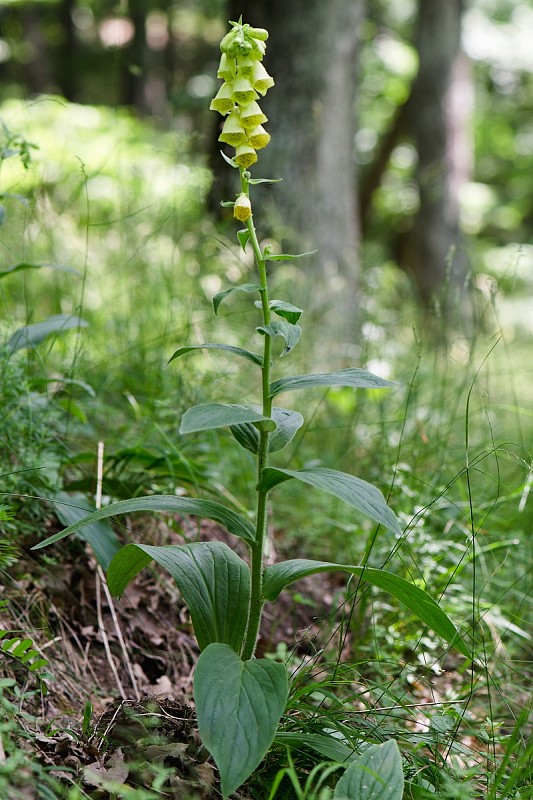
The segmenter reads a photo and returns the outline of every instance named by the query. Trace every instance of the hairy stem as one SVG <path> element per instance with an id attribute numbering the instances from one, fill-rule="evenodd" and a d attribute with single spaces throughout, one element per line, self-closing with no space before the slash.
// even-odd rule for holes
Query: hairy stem
<path id="1" fill-rule="evenodd" d="M 268 524 L 267 493 L 258 488 L 257 492 L 256 535 L 251 554 L 251 591 L 248 626 L 242 654 L 243 659 L 247 660 L 253 657 L 260 625 L 264 602 L 262 590 L 263 574 L 263 557 Z M 267 283 L 266 264 L 258 241 L 252 215 L 246 222 L 259 274 L 259 279 L 263 325 L 269 325 L 271 320 Z M 271 417 L 272 401 L 270 394 L 270 366 L 272 338 L 265 334 L 263 349 L 262 384 L 262 414 L 266 417 Z M 263 469 L 267 466 L 269 441 L 269 432 L 261 429 L 257 459 L 257 480 L 259 485 Z M 242 191 L 248 195 L 249 189 L 247 174 L 241 169 L 241 181 Z"/>

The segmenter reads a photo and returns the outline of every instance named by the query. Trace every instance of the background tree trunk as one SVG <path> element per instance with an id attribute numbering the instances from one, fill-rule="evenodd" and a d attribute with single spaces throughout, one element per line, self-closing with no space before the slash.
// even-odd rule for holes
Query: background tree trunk
<path id="1" fill-rule="evenodd" d="M 420 200 L 420 206 L 407 247 L 405 266 L 412 275 L 422 304 L 430 308 L 444 286 L 463 287 L 466 273 L 466 260 L 461 250 L 452 251 L 460 245 L 458 191 L 467 176 L 470 148 L 464 137 L 468 119 L 469 89 L 464 73 L 466 65 L 460 51 L 462 0 L 419 0 L 416 41 L 419 57 L 419 71 L 415 81 L 408 109 L 408 123 L 418 154 L 417 178 Z"/>
<path id="2" fill-rule="evenodd" d="M 269 118 L 268 128 L 273 140 L 261 153 L 256 173 L 268 177 L 282 177 L 284 181 L 273 188 L 271 196 L 281 226 L 286 232 L 285 245 L 303 250 L 318 249 L 318 254 L 305 262 L 304 270 L 313 277 L 305 282 L 310 299 L 327 325 L 328 337 L 353 342 L 357 334 L 358 240 L 359 235 L 355 165 L 353 154 L 358 45 L 358 30 L 363 8 L 362 0 L 293 0 L 289 10 L 284 0 L 230 0 L 229 19 L 238 19 L 241 13 L 245 22 L 266 28 L 271 32 L 264 64 L 277 83 L 260 104 Z"/>

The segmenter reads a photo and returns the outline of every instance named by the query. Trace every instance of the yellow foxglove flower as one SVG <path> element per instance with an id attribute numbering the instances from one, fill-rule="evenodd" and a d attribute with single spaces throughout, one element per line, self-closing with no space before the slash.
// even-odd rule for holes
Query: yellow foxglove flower
<path id="1" fill-rule="evenodd" d="M 248 132 L 248 142 L 255 150 L 260 149 L 266 147 L 269 142 L 271 138 L 269 133 L 260 125 L 259 125 Z"/>
<path id="2" fill-rule="evenodd" d="M 274 85 L 274 81 L 260 61 L 255 61 L 254 67 L 252 75 L 250 79 L 254 89 L 262 95 L 264 96 L 269 88 L 270 88 Z"/>
<path id="3" fill-rule="evenodd" d="M 241 106 L 239 111 L 240 115 L 241 123 L 245 128 L 254 128 L 262 124 L 267 121 L 266 115 L 262 112 L 260 107 L 255 100 L 245 106 Z"/>
<path id="4" fill-rule="evenodd" d="M 238 74 L 233 83 L 233 99 L 240 104 L 247 104 L 256 99 L 258 95 L 254 89 L 249 79 L 239 74 Z"/>
<path id="5" fill-rule="evenodd" d="M 244 193 L 239 195 L 234 205 L 234 209 L 233 216 L 240 221 L 245 222 L 251 215 L 251 204 L 248 196 Z"/>
<path id="6" fill-rule="evenodd" d="M 224 123 L 222 131 L 219 137 L 219 141 L 223 142 L 235 147 L 246 143 L 247 139 L 247 134 L 242 125 L 238 113 L 234 112 L 228 116 Z"/>
<path id="7" fill-rule="evenodd" d="M 220 78 L 226 82 L 231 84 L 235 77 L 236 69 L 235 58 L 228 57 L 226 53 L 222 53 L 217 73 L 217 77 Z"/>
<path id="8" fill-rule="evenodd" d="M 248 145 L 241 145 L 236 148 L 236 152 L 234 160 L 240 167 L 247 169 L 254 163 L 258 160 L 257 154 L 253 148 Z"/>
<path id="9" fill-rule="evenodd" d="M 239 75 L 241 75 L 250 80 L 253 75 L 254 68 L 258 61 L 249 55 L 238 58 L 237 63 Z"/>
<path id="10" fill-rule="evenodd" d="M 211 101 L 210 110 L 214 110 L 223 115 L 230 113 L 235 108 L 235 102 L 233 98 L 233 87 L 228 83 L 223 83 L 214 99 Z"/>

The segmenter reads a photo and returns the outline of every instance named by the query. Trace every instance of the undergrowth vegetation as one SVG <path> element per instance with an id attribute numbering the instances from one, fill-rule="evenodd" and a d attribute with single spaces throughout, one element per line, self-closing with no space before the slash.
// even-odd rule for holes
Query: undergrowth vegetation
<path id="1" fill-rule="evenodd" d="M 67 523 L 57 502 L 77 507 L 95 502 L 98 440 L 104 442 L 102 502 L 162 493 L 228 500 L 240 510 L 250 507 L 253 460 L 248 452 L 232 448 L 229 434 L 215 430 L 202 440 L 178 435 L 179 421 L 188 405 L 226 399 L 231 385 L 245 402 L 256 400 L 247 375 L 228 359 L 194 356 L 185 364 L 164 366 L 176 347 L 213 340 L 212 297 L 224 287 L 248 281 L 252 260 L 203 212 L 211 177 L 184 134 L 163 133 L 119 113 L 42 98 L 31 104 L 7 103 L 0 111 L 8 131 L 22 131 L 35 146 L 25 167 L 17 140 L 2 151 L 0 174 L 3 213 L 0 231 L 0 446 L 0 561 L 2 593 L 0 611 L 0 795 L 33 799 L 208 797 L 218 792 L 205 752 L 188 728 L 184 742 L 158 722 L 184 714 L 170 707 L 138 708 L 134 677 L 145 693 L 168 693 L 178 671 L 186 676 L 180 687 L 190 694 L 190 669 L 197 655 L 176 591 L 166 607 L 157 590 L 137 585 L 133 599 L 177 623 L 181 661 L 173 662 L 163 626 L 139 644 L 128 621 L 124 647 L 113 633 L 109 655 L 102 645 L 101 614 L 120 614 L 98 584 L 99 559 L 79 540 L 61 543 L 38 559 L 29 549 Z M 407 610 L 354 578 L 294 590 L 286 616 L 291 634 L 272 618 L 261 655 L 287 665 L 291 678 L 288 705 L 267 758 L 239 794 L 242 798 L 332 798 L 340 764 L 367 747 L 395 738 L 402 754 L 406 798 L 533 798 L 531 719 L 531 593 L 532 537 L 531 332 L 512 314 L 513 291 L 500 298 L 495 279 L 478 282 L 472 321 L 445 326 L 438 343 L 418 315 L 403 274 L 376 265 L 365 276 L 361 343 L 354 349 L 358 366 L 397 382 L 390 391 L 357 393 L 338 387 L 303 395 L 307 423 L 283 453 L 282 468 L 293 470 L 334 465 L 378 486 L 401 521 L 401 535 L 357 518 L 334 497 L 321 494 L 304 528 L 301 507 L 310 501 L 289 482 L 279 490 L 277 524 L 270 539 L 271 557 L 310 557 L 385 568 L 427 590 L 472 639 L 475 663 L 450 651 Z M 130 518 L 117 531 L 121 543 L 171 544 L 203 535 L 202 527 L 172 516 L 160 523 Z M 217 337 L 235 346 L 247 346 L 250 311 L 237 299 L 217 318 Z M 295 283 L 295 265 L 278 266 L 277 287 Z M 109 703 L 118 696 L 138 714 L 125 722 Z M 295 363 L 305 372 L 313 359 L 303 339 Z M 34 650 L 42 662 L 37 670 L 15 654 Z M 327 369 L 348 366 L 332 345 Z M 133 740 L 153 749 L 150 772 Z M 124 694 L 106 677 L 114 663 Z M 519 252 L 510 254 L 507 275 L 520 260 Z M 34 341 L 35 324 L 49 322 Z M 141 723 L 148 712 L 156 723 Z"/>

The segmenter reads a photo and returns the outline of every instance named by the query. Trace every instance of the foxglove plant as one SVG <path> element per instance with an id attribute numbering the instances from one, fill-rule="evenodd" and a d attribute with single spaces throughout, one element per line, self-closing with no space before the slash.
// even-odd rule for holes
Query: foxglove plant
<path id="1" fill-rule="evenodd" d="M 256 282 L 230 287 L 213 298 L 215 315 L 220 305 L 238 291 L 255 296 L 260 318 L 256 331 L 263 343 L 260 353 L 234 346 L 209 342 L 181 347 L 171 357 L 170 362 L 199 349 L 220 350 L 247 362 L 257 371 L 261 405 L 210 403 L 190 407 L 182 417 L 180 431 L 183 435 L 227 427 L 238 444 L 254 454 L 256 461 L 256 505 L 252 523 L 250 518 L 221 503 L 194 497 L 150 496 L 117 502 L 90 515 L 36 546 L 42 547 L 60 539 L 97 520 L 119 514 L 147 511 L 188 514 L 216 521 L 249 547 L 249 561 L 243 560 L 225 543 L 205 542 L 163 546 L 128 544 L 116 552 L 106 575 L 112 592 L 119 597 L 131 580 L 153 560 L 170 572 L 188 606 L 200 653 L 195 672 L 194 691 L 200 736 L 219 768 L 223 798 L 228 798 L 250 775 L 268 751 L 285 708 L 288 694 L 288 678 L 284 665 L 269 659 L 254 657 L 264 605 L 275 600 L 286 586 L 304 577 L 325 571 L 344 571 L 387 591 L 410 608 L 425 624 L 469 658 L 469 651 L 450 619 L 429 595 L 418 587 L 385 570 L 363 565 L 350 565 L 304 559 L 293 559 L 267 566 L 264 558 L 269 503 L 276 487 L 291 479 L 331 494 L 396 534 L 400 533 L 399 523 L 378 488 L 355 476 L 327 468 L 287 469 L 275 466 L 270 458 L 291 442 L 305 421 L 298 411 L 273 404 L 279 396 L 305 389 L 339 386 L 357 389 L 386 389 L 390 383 L 360 368 L 350 368 L 330 373 L 314 373 L 273 379 L 273 341 L 280 336 L 284 343 L 282 356 L 289 354 L 300 339 L 301 309 L 287 301 L 270 298 L 266 267 L 273 262 L 294 259 L 301 255 L 276 254 L 259 243 L 254 221 L 250 189 L 260 182 L 275 182 L 252 178 L 249 168 L 258 160 L 257 151 L 268 144 L 270 137 L 262 126 L 267 120 L 256 100 L 275 84 L 262 65 L 268 33 L 238 21 L 222 41 L 218 76 L 224 81 L 210 107 L 225 117 L 220 140 L 235 149 L 234 157 L 222 156 L 240 174 L 240 191 L 231 204 L 235 218 L 246 226 L 236 233 L 242 249 L 252 248 L 257 272 Z"/>

